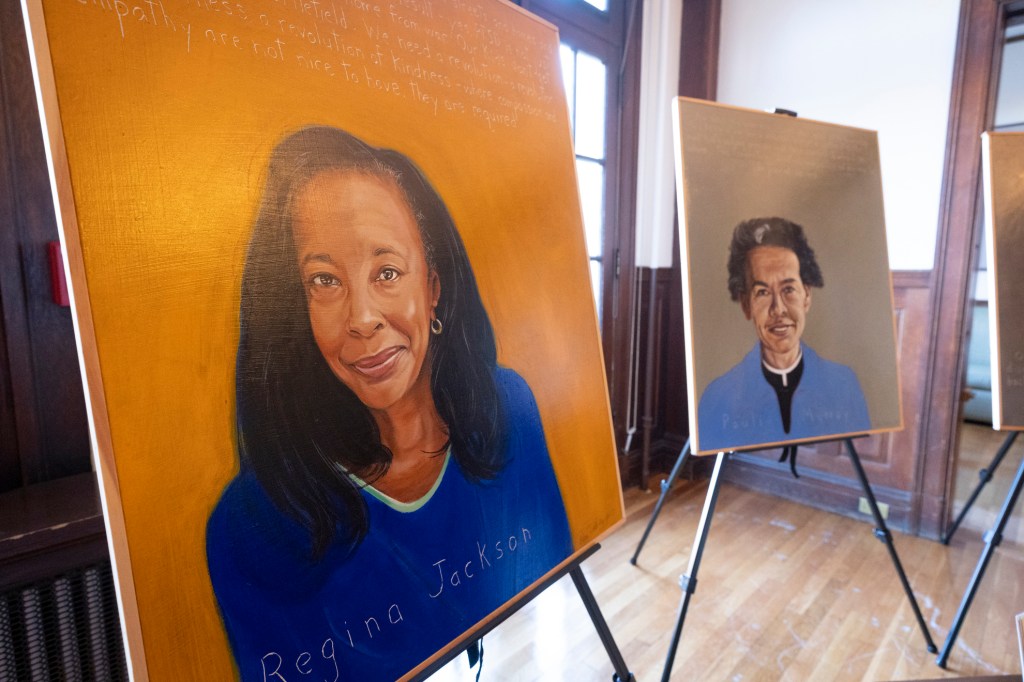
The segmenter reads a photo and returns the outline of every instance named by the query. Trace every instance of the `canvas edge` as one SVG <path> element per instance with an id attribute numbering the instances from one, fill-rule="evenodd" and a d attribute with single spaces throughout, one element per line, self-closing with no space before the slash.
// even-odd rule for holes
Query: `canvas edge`
<path id="1" fill-rule="evenodd" d="M 885 199 L 884 184 L 881 169 L 881 151 L 878 131 L 869 131 L 874 141 L 873 147 L 879 167 L 878 180 L 878 189 L 882 202 L 882 226 L 886 241 L 884 256 L 888 279 L 889 306 L 892 320 L 892 351 L 895 363 L 897 406 L 897 424 L 893 426 L 870 431 L 869 434 L 902 431 L 906 425 L 904 417 L 902 359 L 900 351 L 900 331 L 897 318 L 893 269 L 889 261 L 888 244 L 888 226 L 885 220 Z"/>
<path id="2" fill-rule="evenodd" d="M 626 513 L 621 474 L 618 464 L 618 452 L 609 391 L 605 389 L 602 393 L 603 414 L 607 417 L 603 421 L 607 431 L 607 441 L 611 446 L 611 465 L 615 475 L 619 509 L 618 518 L 606 530 L 597 533 L 594 539 L 586 541 L 581 547 L 575 548 L 571 558 L 575 558 L 606 537 L 617 528 L 626 522 Z M 587 284 L 591 294 L 589 299 L 592 321 L 594 325 L 594 337 L 597 343 L 597 351 L 602 386 L 607 388 L 609 384 L 602 340 L 602 333 L 592 281 L 589 275 L 589 258 L 584 266 Z M 575 157 L 572 164 L 573 181 L 576 191 L 575 211 L 580 229 L 585 232 L 585 226 L 582 205 L 583 201 L 579 181 Z M 559 53 L 561 42 L 559 28 L 537 17 L 541 23 L 550 27 L 554 33 L 555 63 L 560 82 L 564 83 L 564 75 L 561 70 L 562 64 Z M 571 110 L 567 98 L 563 98 L 565 109 L 565 122 L 569 125 L 564 132 L 574 153 L 575 148 L 573 138 Z M 583 233 L 584 254 L 586 258 L 586 235 Z M 511 5 L 517 9 L 524 12 L 518 5 Z M 511 4 L 505 0 L 503 4 Z"/>
<path id="3" fill-rule="evenodd" d="M 607 441 L 610 445 L 611 467 L 615 475 L 618 504 L 618 518 L 605 529 L 596 533 L 594 537 L 583 542 L 580 547 L 574 547 L 572 554 L 564 561 L 555 566 L 535 582 L 541 582 L 598 543 L 626 522 L 626 511 L 620 472 L 617 459 L 618 454 L 609 393 L 606 389 L 602 394 L 603 413 L 606 417 L 603 422 L 607 430 Z M 589 301 L 598 355 L 602 386 L 609 386 L 603 346 L 601 340 L 601 329 L 592 282 L 589 276 L 589 264 L 584 261 L 584 269 L 587 275 L 586 281 L 591 294 Z M 551 23 L 506 0 L 501 0 L 501 4 L 511 7 L 524 14 L 537 20 L 542 26 L 550 29 L 554 35 L 554 49 L 555 65 L 561 83 L 564 76 L 561 71 L 561 63 L 559 52 L 561 42 L 559 28 Z M 576 196 L 575 208 L 580 229 L 584 229 L 584 218 L 582 212 L 582 198 L 575 159 L 572 164 L 572 173 Z M 515 601 L 514 597 L 473 627 L 486 623 Z M 571 111 L 567 99 L 563 98 L 565 110 L 565 123 L 571 122 Z M 564 131 L 571 149 L 574 149 L 571 124 Z M 522 592 L 529 591 L 531 586 Z"/>
<path id="4" fill-rule="evenodd" d="M 685 344 L 684 349 L 687 388 L 689 397 L 687 406 L 689 423 L 690 452 L 695 455 L 714 455 L 718 452 L 702 451 L 699 446 L 699 429 L 695 428 L 697 424 L 697 397 L 694 367 L 692 323 L 692 301 L 691 270 L 689 266 L 689 244 L 686 205 L 686 187 L 683 163 L 684 158 L 682 129 L 683 105 L 689 103 L 708 103 L 704 100 L 682 97 L 677 97 L 672 101 L 673 113 L 673 135 L 674 145 L 677 205 L 678 236 L 682 289 L 684 333 Z"/>
<path id="5" fill-rule="evenodd" d="M 982 149 L 983 195 L 986 238 L 986 259 L 988 271 L 989 305 L 989 336 L 992 383 L 993 429 L 999 431 L 1024 431 L 1024 424 L 1010 424 L 1006 422 L 1003 406 L 1003 385 L 1000 325 L 1000 303 L 997 283 L 999 279 L 997 268 L 997 246 L 996 241 L 998 230 L 995 208 L 995 183 L 992 154 L 1000 154 L 998 139 L 1019 138 L 1024 140 L 1024 133 L 1016 132 L 986 132 L 981 133 Z"/>
<path id="6" fill-rule="evenodd" d="M 998 280 L 995 251 L 997 231 L 994 219 L 994 195 L 992 160 L 992 138 L 990 132 L 982 132 L 981 137 L 982 147 L 983 209 L 986 246 L 986 258 L 989 295 L 989 342 L 992 404 L 992 425 L 994 430 L 1000 430 L 1002 425 L 1002 378 L 999 370 L 1002 366 L 999 339 L 999 296 L 997 284 Z"/>

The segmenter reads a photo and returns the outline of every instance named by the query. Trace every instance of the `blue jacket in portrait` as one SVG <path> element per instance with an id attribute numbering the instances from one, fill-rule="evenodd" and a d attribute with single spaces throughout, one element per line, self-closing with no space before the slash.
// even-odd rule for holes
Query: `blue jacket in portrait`
<path id="1" fill-rule="evenodd" d="M 763 375 L 759 342 L 736 366 L 710 383 L 701 396 L 698 406 L 698 444 L 701 451 L 727 451 L 755 445 L 811 439 L 862 432 L 871 429 L 866 401 L 855 373 L 849 367 L 823 359 L 807 345 L 801 344 L 804 366 L 802 376 L 792 398 L 790 433 L 784 431 L 776 392 Z"/>
<path id="2" fill-rule="evenodd" d="M 369 533 L 356 548 L 337 541 L 319 561 L 312 561 L 307 531 L 273 504 L 251 470 L 243 469 L 225 490 L 207 525 L 207 548 L 210 577 L 242 680 L 394 680 L 409 671 L 548 572 L 574 551 L 564 506 L 550 460 L 537 407 L 527 383 L 512 370 L 497 368 L 495 378 L 508 423 L 505 448 L 507 464 L 495 480 L 469 481 L 450 452 L 436 486 L 419 501 L 405 505 L 369 489 L 361 490 L 369 515 Z"/>

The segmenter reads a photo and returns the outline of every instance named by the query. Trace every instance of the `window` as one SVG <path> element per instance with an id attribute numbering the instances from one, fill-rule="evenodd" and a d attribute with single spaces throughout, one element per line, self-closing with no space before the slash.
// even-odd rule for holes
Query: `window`
<path id="1" fill-rule="evenodd" d="M 560 47 L 561 64 L 574 140 L 577 176 L 579 184 L 587 248 L 591 269 L 591 277 L 599 318 L 602 312 L 605 220 L 606 150 L 607 65 L 597 57 L 563 42 Z"/>
<path id="2" fill-rule="evenodd" d="M 1024 9 L 1010 14 L 1007 19 L 1002 50 L 1001 65 L 994 118 L 994 129 L 1001 131 L 1013 131 L 1024 130 L 1024 80 L 1021 76 L 1024 72 Z"/>

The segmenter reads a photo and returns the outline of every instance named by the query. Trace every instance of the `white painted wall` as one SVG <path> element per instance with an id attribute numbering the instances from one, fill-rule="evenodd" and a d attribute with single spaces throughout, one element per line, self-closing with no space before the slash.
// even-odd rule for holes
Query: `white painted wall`
<path id="1" fill-rule="evenodd" d="M 643 12 L 637 174 L 635 263 L 638 267 L 667 268 L 672 266 L 676 208 L 672 102 L 678 91 L 681 27 L 683 0 L 646 0 L 643 4 Z"/>
<path id="2" fill-rule="evenodd" d="M 959 0 L 722 0 L 722 12 L 718 83 L 719 102 L 758 109 L 784 108 L 796 111 L 801 117 L 878 130 L 891 268 L 927 271 L 933 266 L 959 6 Z"/>

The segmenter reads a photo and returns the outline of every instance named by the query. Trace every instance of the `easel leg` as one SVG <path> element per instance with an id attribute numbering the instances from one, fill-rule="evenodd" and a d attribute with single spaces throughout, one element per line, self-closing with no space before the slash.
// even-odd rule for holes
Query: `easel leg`
<path id="1" fill-rule="evenodd" d="M 972 577 L 945 641 L 942 651 L 936 661 L 939 667 L 945 668 L 952 647 L 957 637 L 964 618 L 969 608 L 995 548 L 1001 543 L 1002 533 L 1024 485 L 1024 460 L 1022 460 L 1017 472 L 1012 486 L 1005 500 L 997 518 L 996 524 L 985 537 L 986 543 Z"/>
<path id="2" fill-rule="evenodd" d="M 983 488 L 991 479 L 993 474 L 1013 444 L 1019 433 L 1018 431 L 1011 431 L 987 468 L 983 468 L 979 472 L 980 481 L 969 497 L 953 524 L 942 539 L 942 544 L 948 544 L 951 538 L 958 528 Z"/>
<path id="3" fill-rule="evenodd" d="M 720 475 L 728 453 L 720 452 L 717 456 L 693 548 L 692 548 L 687 573 L 680 577 L 680 585 L 683 591 L 676 623 L 663 671 L 662 682 L 669 682 L 690 598 L 695 591 L 697 574 L 710 526 L 720 488 Z"/>
<path id="4" fill-rule="evenodd" d="M 661 482 L 661 494 L 656 504 L 651 517 L 633 556 L 630 560 L 630 563 L 635 566 L 639 555 L 661 511 L 663 505 L 672 486 L 677 479 L 690 453 L 690 441 L 688 438 L 675 463 L 668 479 Z"/>
<path id="5" fill-rule="evenodd" d="M 613 676 L 613 682 L 634 682 L 635 678 L 628 669 L 603 616 L 592 592 L 579 565 L 575 565 L 570 571 L 570 575 L 577 589 L 613 665 L 615 672 Z"/>
<path id="6" fill-rule="evenodd" d="M 886 546 L 903 587 L 927 644 L 927 650 L 931 653 L 935 653 L 937 649 L 927 627 L 892 541 L 892 537 L 879 510 L 875 496 L 851 439 L 846 439 L 845 443 L 852 462 L 866 495 L 876 525 L 875 534 Z"/>

